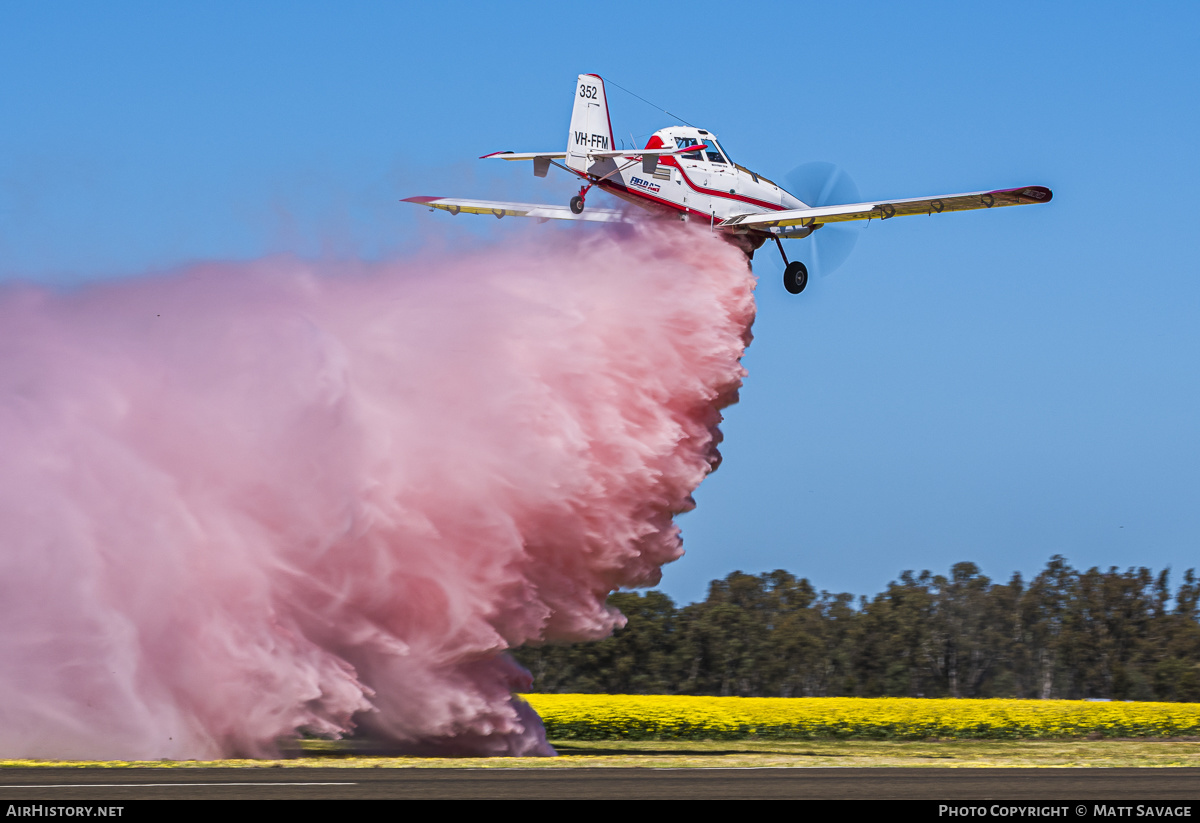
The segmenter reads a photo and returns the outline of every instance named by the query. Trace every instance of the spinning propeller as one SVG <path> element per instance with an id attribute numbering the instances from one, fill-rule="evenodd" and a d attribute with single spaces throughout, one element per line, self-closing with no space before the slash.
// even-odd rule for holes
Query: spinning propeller
<path id="1" fill-rule="evenodd" d="M 839 167 L 831 163 L 818 161 L 799 165 L 786 175 L 787 191 L 812 207 L 859 203 L 859 192 L 853 180 Z M 796 256 L 808 260 L 808 269 L 822 276 L 830 274 L 842 265 L 853 250 L 862 226 L 845 223 L 829 223 L 816 230 L 804 241 L 792 241 L 792 249 L 804 242 L 809 243 L 809 250 Z"/>

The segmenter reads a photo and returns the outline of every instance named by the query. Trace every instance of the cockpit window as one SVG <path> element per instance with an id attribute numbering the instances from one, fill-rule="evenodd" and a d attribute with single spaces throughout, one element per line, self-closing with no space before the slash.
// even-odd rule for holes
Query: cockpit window
<path id="1" fill-rule="evenodd" d="M 695 146 L 697 150 L 685 152 L 682 156 L 690 160 L 708 161 L 712 163 L 725 164 L 729 162 L 715 140 L 708 138 L 701 140 L 691 137 L 676 137 L 675 142 L 677 148 L 685 148 Z"/>
<path id="2" fill-rule="evenodd" d="M 688 137 L 676 137 L 675 142 L 677 148 L 684 148 L 694 146 L 698 147 L 696 152 L 685 152 L 682 156 L 690 160 L 703 160 L 703 155 L 699 152 L 705 147 L 694 138 Z"/>
<path id="3" fill-rule="evenodd" d="M 709 162 L 724 164 L 726 162 L 714 140 L 709 139 L 704 142 L 705 154 Z"/>

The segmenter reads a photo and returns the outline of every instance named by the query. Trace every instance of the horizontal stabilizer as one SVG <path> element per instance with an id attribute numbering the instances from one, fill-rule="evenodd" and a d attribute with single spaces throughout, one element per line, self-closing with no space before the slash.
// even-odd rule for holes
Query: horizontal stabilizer
<path id="1" fill-rule="evenodd" d="M 686 147 L 649 149 L 628 149 L 605 151 L 589 151 L 587 156 L 595 158 L 607 158 L 626 157 L 633 158 L 645 156 L 657 156 L 679 154 L 698 151 L 696 145 Z"/>

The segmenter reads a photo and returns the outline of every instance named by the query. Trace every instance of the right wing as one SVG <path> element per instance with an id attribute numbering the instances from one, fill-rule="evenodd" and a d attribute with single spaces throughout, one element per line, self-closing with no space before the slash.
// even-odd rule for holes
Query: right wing
<path id="1" fill-rule="evenodd" d="M 751 228 L 768 229 L 774 227 L 800 226 L 805 227 L 826 223 L 889 218 L 897 216 L 937 213 L 1049 202 L 1053 198 L 1050 189 L 1039 185 L 1019 188 L 917 198 L 912 198 L 759 213 L 735 215 L 718 224 L 718 228 Z"/>
<path id="2" fill-rule="evenodd" d="M 626 219 L 623 211 L 589 208 L 580 214 L 573 213 L 568 206 L 532 204 L 418 196 L 403 199 L 403 202 L 409 202 L 427 206 L 431 209 L 441 209 L 456 215 L 463 212 L 474 214 L 490 215 L 500 218 L 507 216 L 536 218 L 543 222 L 550 219 L 602 222 L 622 222 Z"/>

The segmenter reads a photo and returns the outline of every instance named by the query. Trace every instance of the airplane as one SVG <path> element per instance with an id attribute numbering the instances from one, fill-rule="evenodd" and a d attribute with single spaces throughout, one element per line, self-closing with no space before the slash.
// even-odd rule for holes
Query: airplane
<path id="1" fill-rule="evenodd" d="M 803 293 L 808 281 L 808 269 L 802 261 L 789 261 L 780 240 L 807 237 L 826 225 L 847 222 L 1050 202 L 1053 193 L 1046 186 L 1032 186 L 926 197 L 820 206 L 807 204 L 771 180 L 733 162 L 713 132 L 689 126 L 673 126 L 655 131 L 643 149 L 615 147 L 604 82 L 597 74 L 583 74 L 578 77 L 566 150 L 545 152 L 494 152 L 479 158 L 532 162 L 534 176 L 545 177 L 552 165 L 580 178 L 583 185 L 567 206 L 488 201 L 424 196 L 404 198 L 408 202 L 451 212 L 537 218 L 541 223 L 549 219 L 603 222 L 629 222 L 630 211 L 587 208 L 587 195 L 594 186 L 639 207 L 648 215 L 704 223 L 741 248 L 749 259 L 767 241 L 774 241 L 784 261 L 784 287 L 791 295 Z"/>

